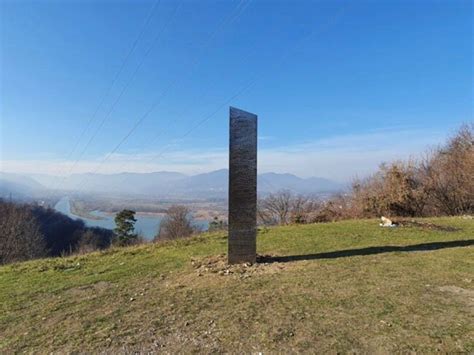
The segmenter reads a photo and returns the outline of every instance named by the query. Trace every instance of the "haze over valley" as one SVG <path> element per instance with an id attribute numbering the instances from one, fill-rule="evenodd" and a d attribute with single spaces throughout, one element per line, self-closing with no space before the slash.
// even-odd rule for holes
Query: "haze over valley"
<path id="1" fill-rule="evenodd" d="M 207 173 L 194 175 L 187 175 L 175 172 L 101 174 L 74 174 L 66 178 L 48 175 L 36 174 L 29 175 L 6 173 L 0 173 L 0 196 L 6 197 L 13 196 L 20 199 L 29 196 L 46 197 L 54 195 L 73 194 L 85 195 L 92 194 L 147 198 L 160 198 L 186 200 L 199 199 L 227 199 L 228 187 L 228 169 L 222 169 Z M 325 195 L 341 191 L 345 185 L 328 179 L 317 177 L 303 178 L 290 174 L 266 173 L 258 175 L 258 190 L 260 194 L 266 194 L 283 190 L 288 190 L 296 194 L 302 194 Z"/>

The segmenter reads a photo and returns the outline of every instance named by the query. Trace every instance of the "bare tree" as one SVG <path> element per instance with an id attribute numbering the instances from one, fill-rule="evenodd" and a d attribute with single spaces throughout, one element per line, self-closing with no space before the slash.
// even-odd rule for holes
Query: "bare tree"
<path id="1" fill-rule="evenodd" d="M 321 208 L 322 204 L 318 199 L 307 196 L 302 195 L 298 195 L 291 198 L 290 211 L 290 223 L 301 224 L 305 223 L 309 223 L 313 221 L 317 213 Z"/>
<path id="2" fill-rule="evenodd" d="M 320 206 L 320 202 L 308 196 L 298 195 L 293 195 L 289 190 L 283 190 L 259 199 L 257 209 L 257 215 L 260 223 L 270 225 L 281 225 L 291 223 L 309 223 Z"/>
<path id="3" fill-rule="evenodd" d="M 351 194 L 352 198 L 352 203 L 350 204 L 352 217 L 371 217 L 383 215 L 408 216 L 414 217 L 423 215 L 423 211 L 427 200 L 427 195 L 424 183 L 424 178 L 420 171 L 419 164 L 414 161 L 403 162 L 398 161 L 390 164 L 382 164 L 376 173 L 363 180 L 357 180 L 353 182 Z"/>
<path id="4" fill-rule="evenodd" d="M 352 194 L 345 194 L 341 193 L 334 196 L 330 199 L 319 204 L 314 210 L 311 216 L 310 222 L 332 222 L 340 220 L 347 219 L 358 218 L 360 215 L 360 211 L 358 207 L 354 202 Z"/>
<path id="5" fill-rule="evenodd" d="M 456 134 L 444 145 L 432 151 L 422 160 L 397 161 L 387 164 L 381 164 L 377 172 L 364 179 L 354 181 L 352 188 L 347 194 L 338 195 L 322 203 L 302 196 L 294 196 L 288 191 L 282 191 L 260 199 L 258 205 L 258 217 L 261 224 L 276 224 L 299 223 L 333 221 L 342 219 L 376 217 L 383 215 L 409 217 L 470 214 L 474 213 L 474 124 L 462 126 Z"/>
<path id="6" fill-rule="evenodd" d="M 163 219 L 160 224 L 160 228 L 158 234 L 155 238 L 155 240 L 171 240 L 188 237 L 194 233 L 195 229 L 192 224 L 192 221 L 190 217 L 190 210 L 186 206 L 174 205 L 169 208 L 166 215 Z"/>
<path id="7" fill-rule="evenodd" d="M 109 247 L 114 236 L 114 234 L 112 231 L 97 227 L 92 228 L 86 228 L 85 230 L 77 231 L 81 234 L 78 242 L 75 248 L 74 252 L 79 254 L 83 254 L 103 249 Z"/>
<path id="8" fill-rule="evenodd" d="M 263 224 L 278 224 L 280 225 L 289 223 L 289 217 L 291 205 L 292 196 L 291 191 L 283 190 L 276 193 L 268 195 L 268 196 L 259 200 L 258 207 L 258 216 Z"/>
<path id="9" fill-rule="evenodd" d="M 0 201 L 0 264 L 8 263 L 42 257 L 46 255 L 46 246 L 43 235 L 40 232 L 39 226 L 34 216 L 26 206 L 17 205 Z"/>
<path id="10" fill-rule="evenodd" d="M 342 199 L 338 197 L 326 202 L 319 216 L 319 220 L 331 220 L 343 218 L 350 218 L 373 217 L 383 215 L 418 217 L 425 216 L 473 214 L 474 208 L 474 124 L 462 126 L 455 136 L 448 140 L 447 144 L 431 151 L 420 161 L 395 162 L 388 164 L 382 164 L 377 172 L 365 179 L 355 181 L 349 194 L 348 198 Z"/>
<path id="11" fill-rule="evenodd" d="M 426 158 L 422 165 L 426 178 L 426 184 L 434 209 L 439 211 L 439 214 L 454 215 L 474 213 L 474 124 L 462 126 L 455 136 L 451 138 L 445 146 L 439 148 L 432 152 L 430 157 Z"/>

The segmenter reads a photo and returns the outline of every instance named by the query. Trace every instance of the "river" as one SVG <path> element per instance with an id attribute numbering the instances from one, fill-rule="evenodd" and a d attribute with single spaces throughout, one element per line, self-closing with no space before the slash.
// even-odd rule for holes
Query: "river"
<path id="1" fill-rule="evenodd" d="M 100 218 L 101 219 L 91 219 L 78 216 L 72 213 L 70 203 L 69 197 L 63 197 L 55 205 L 55 210 L 64 214 L 75 220 L 83 220 L 88 227 L 100 227 L 108 229 L 115 229 L 115 224 L 114 220 L 115 216 L 99 211 L 92 211 L 91 214 Z M 155 215 L 151 216 L 151 215 L 136 214 L 135 217 L 137 221 L 135 224 L 135 232 L 150 240 L 154 238 L 158 231 L 162 217 Z M 208 227 L 208 221 L 195 221 L 195 225 L 205 231 Z"/>

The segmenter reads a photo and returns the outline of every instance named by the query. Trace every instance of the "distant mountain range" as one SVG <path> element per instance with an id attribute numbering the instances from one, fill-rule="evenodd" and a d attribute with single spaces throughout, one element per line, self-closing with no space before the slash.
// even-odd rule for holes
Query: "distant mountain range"
<path id="1" fill-rule="evenodd" d="M 191 176 L 175 172 L 100 174 L 74 174 L 66 178 L 39 174 L 27 176 L 23 175 L 0 173 L 0 193 L 4 196 L 10 192 L 23 194 L 42 193 L 49 191 L 77 191 L 87 193 L 101 193 L 119 195 L 131 195 L 157 197 L 182 198 L 222 198 L 227 196 L 228 186 L 228 169 L 222 169 L 206 173 Z M 295 193 L 308 194 L 326 194 L 339 191 L 344 187 L 340 184 L 328 179 L 315 177 L 307 178 L 301 178 L 291 174 L 266 173 L 258 175 L 258 190 L 261 195 L 282 190 L 289 190 Z"/>
<path id="2" fill-rule="evenodd" d="M 11 194 L 17 199 L 22 199 L 34 197 L 46 193 L 45 187 L 35 179 L 31 177 L 19 174 L 8 173 L 0 172 L 0 198 L 9 198 Z"/>

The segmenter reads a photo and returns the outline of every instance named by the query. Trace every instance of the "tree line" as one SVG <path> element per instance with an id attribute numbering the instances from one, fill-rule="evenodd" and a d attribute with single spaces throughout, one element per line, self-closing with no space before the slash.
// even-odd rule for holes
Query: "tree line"
<path id="1" fill-rule="evenodd" d="M 87 227 L 82 220 L 75 220 L 52 209 L 32 204 L 21 204 L 0 200 L 0 264 L 8 263 L 42 257 L 50 257 L 89 252 L 94 250 L 107 248 L 111 243 L 114 236 L 111 230 L 94 227 Z"/>
<path id="2" fill-rule="evenodd" d="M 111 246 L 126 246 L 144 243 L 144 238 L 135 232 L 135 211 L 125 209 L 117 213 L 115 217 L 116 228 L 112 230 L 96 227 L 87 227 L 82 220 L 75 220 L 53 209 L 31 204 L 14 203 L 0 199 L 0 265 L 15 262 L 45 257 L 53 257 L 87 253 L 93 251 L 105 249 Z M 171 206 L 160 223 L 160 227 L 153 241 L 170 240 L 188 237 L 199 231 L 192 221 L 190 210 L 184 206 Z"/>
<path id="3" fill-rule="evenodd" d="M 363 179 L 355 179 L 348 190 L 324 201 L 306 196 L 296 196 L 287 190 L 266 196 L 258 201 L 258 219 L 261 224 L 313 223 L 347 219 L 379 217 L 383 215 L 395 217 L 416 217 L 470 215 L 474 213 L 474 124 L 462 126 L 445 144 L 426 152 L 421 159 L 383 163 L 375 173 Z"/>

